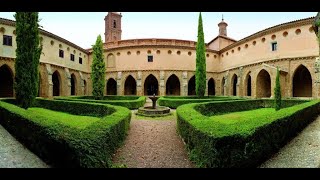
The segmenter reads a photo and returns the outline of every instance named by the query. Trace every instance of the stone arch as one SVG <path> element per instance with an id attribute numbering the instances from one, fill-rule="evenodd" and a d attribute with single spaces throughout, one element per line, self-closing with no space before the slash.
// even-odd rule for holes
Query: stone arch
<path id="1" fill-rule="evenodd" d="M 269 73 L 269 72 L 264 69 L 262 69 L 258 74 L 256 80 L 256 96 L 257 98 L 266 97 L 271 97 L 271 77 Z"/>
<path id="2" fill-rule="evenodd" d="M 166 84 L 166 95 L 180 95 L 181 90 L 180 89 L 180 82 L 178 77 L 174 74 L 173 74 L 167 79 Z"/>
<path id="3" fill-rule="evenodd" d="M 0 97 L 13 97 L 14 94 L 13 85 L 14 80 L 13 73 L 9 66 L 5 64 L 0 67 Z"/>
<path id="4" fill-rule="evenodd" d="M 115 67 L 115 56 L 111 53 L 110 52 L 107 56 L 107 60 L 106 67 Z"/>
<path id="5" fill-rule="evenodd" d="M 244 85 L 245 83 L 245 96 L 252 96 L 252 83 L 251 72 L 249 72 L 246 76 L 245 81 Z"/>
<path id="6" fill-rule="evenodd" d="M 237 74 L 234 74 L 231 79 L 231 88 L 232 86 L 231 90 L 231 92 L 232 90 L 231 95 L 236 96 L 238 95 L 237 88 L 238 78 Z"/>
<path id="7" fill-rule="evenodd" d="M 83 80 L 84 86 L 84 95 L 87 95 L 87 85 L 86 80 Z"/>
<path id="8" fill-rule="evenodd" d="M 124 91 L 124 95 L 136 95 L 137 93 L 137 89 L 136 80 L 130 75 L 126 78 L 124 88 L 125 86 Z"/>
<path id="9" fill-rule="evenodd" d="M 208 82 L 208 95 L 215 95 L 215 82 L 213 78 L 210 78 Z"/>
<path id="10" fill-rule="evenodd" d="M 53 90 L 53 96 L 61 96 L 61 78 L 60 74 L 57 70 L 52 74 Z"/>
<path id="11" fill-rule="evenodd" d="M 189 79 L 188 84 L 188 95 L 196 95 L 196 88 L 195 85 L 196 87 L 195 82 L 195 75 L 194 75 Z"/>
<path id="12" fill-rule="evenodd" d="M 107 82 L 107 85 L 106 90 L 107 90 L 106 94 L 109 95 L 117 95 L 117 83 L 115 79 L 111 78 L 109 78 Z"/>
<path id="13" fill-rule="evenodd" d="M 71 76 L 71 80 L 70 78 L 71 84 L 71 95 L 77 95 L 77 82 L 76 77 L 72 72 Z"/>
<path id="14" fill-rule="evenodd" d="M 224 96 L 224 89 L 225 81 L 225 77 L 223 77 L 221 81 L 221 95 Z"/>
<path id="15" fill-rule="evenodd" d="M 148 75 L 144 82 L 144 95 L 155 95 L 153 94 L 158 95 L 159 93 L 159 84 L 157 79 L 153 74 L 149 74 L 151 75 Z"/>
<path id="16" fill-rule="evenodd" d="M 312 79 L 310 71 L 303 65 L 299 65 L 294 72 L 292 82 L 292 93 L 293 97 L 312 97 Z"/>

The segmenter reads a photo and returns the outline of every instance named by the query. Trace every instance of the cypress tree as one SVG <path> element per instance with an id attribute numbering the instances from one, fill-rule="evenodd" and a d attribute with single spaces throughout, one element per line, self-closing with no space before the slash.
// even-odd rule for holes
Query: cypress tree
<path id="1" fill-rule="evenodd" d="M 196 81 L 196 95 L 200 97 L 203 97 L 205 93 L 206 87 L 206 60 L 205 53 L 206 49 L 205 48 L 204 35 L 203 31 L 202 18 L 201 13 L 199 14 L 198 29 L 198 37 L 196 47 L 196 72 L 195 76 L 196 78 L 195 83 Z"/>
<path id="2" fill-rule="evenodd" d="M 93 90 L 93 92 L 92 93 L 95 99 L 101 99 L 103 98 L 105 83 L 105 65 L 103 51 L 103 44 L 100 34 L 97 38 L 95 45 L 93 47 L 93 61 L 91 67 L 92 72 L 91 75 Z"/>
<path id="3" fill-rule="evenodd" d="M 16 100 L 18 105 L 26 109 L 32 105 L 35 99 L 38 94 L 39 66 L 39 61 L 42 49 L 42 45 L 40 45 L 38 17 L 38 12 L 17 12 L 14 16 L 16 20 L 16 39 L 17 47 L 16 51 L 15 70 L 16 73 L 15 78 L 15 84 L 14 86 L 16 94 Z"/>
<path id="4" fill-rule="evenodd" d="M 275 102 L 275 109 L 276 111 L 280 110 L 281 106 L 281 92 L 280 81 L 279 68 L 277 67 L 276 83 L 276 85 L 274 89 L 275 100 L 274 104 Z"/>

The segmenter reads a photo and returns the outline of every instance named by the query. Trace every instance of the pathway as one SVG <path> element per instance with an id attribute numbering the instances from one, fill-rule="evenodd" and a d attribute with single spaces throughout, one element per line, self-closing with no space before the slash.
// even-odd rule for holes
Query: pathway
<path id="1" fill-rule="evenodd" d="M 20 143 L 5 129 L 0 125 L 0 168 L 47 168 L 48 166 L 40 159 L 34 154 L 26 148 Z"/>
<path id="2" fill-rule="evenodd" d="M 259 167 L 264 168 L 320 168 L 320 115 L 315 121 L 311 123 L 298 135 L 293 139 L 277 153 L 271 158 L 265 162 Z"/>
<path id="3" fill-rule="evenodd" d="M 194 166 L 189 160 L 185 147 L 184 143 L 178 135 L 176 129 L 176 120 L 175 116 L 171 116 L 165 120 L 137 120 L 135 115 L 133 114 L 128 135 L 125 141 L 123 146 L 115 153 L 114 159 L 114 163 L 119 164 L 124 164 L 130 168 L 189 168 Z M 144 106 L 150 106 L 152 102 L 148 101 Z M 136 113 L 133 110 L 132 113 Z"/>

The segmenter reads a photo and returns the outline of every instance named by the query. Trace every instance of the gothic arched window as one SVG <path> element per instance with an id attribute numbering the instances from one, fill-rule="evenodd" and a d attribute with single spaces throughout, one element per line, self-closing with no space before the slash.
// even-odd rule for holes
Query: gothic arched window
<path id="1" fill-rule="evenodd" d="M 114 20 L 113 23 L 113 27 L 116 28 L 116 20 Z"/>

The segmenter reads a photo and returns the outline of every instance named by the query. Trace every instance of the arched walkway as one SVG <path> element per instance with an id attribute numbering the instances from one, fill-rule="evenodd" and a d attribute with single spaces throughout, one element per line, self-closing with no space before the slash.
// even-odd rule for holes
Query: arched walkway
<path id="1" fill-rule="evenodd" d="M 196 95 L 195 84 L 195 76 L 192 76 L 188 82 L 188 95 Z"/>
<path id="2" fill-rule="evenodd" d="M 107 91 L 107 95 L 117 95 L 117 82 L 112 78 L 110 78 L 107 82 L 107 89 L 106 87 Z"/>
<path id="3" fill-rule="evenodd" d="M 293 77 L 293 83 L 292 81 L 293 86 L 293 90 L 292 88 L 293 93 L 293 97 L 312 97 L 312 80 L 311 75 L 309 71 L 305 66 L 301 65 L 296 69 L 296 70 Z"/>
<path id="4" fill-rule="evenodd" d="M 177 76 L 173 74 L 167 79 L 166 86 L 166 95 L 180 95 L 180 82 Z"/>
<path id="5" fill-rule="evenodd" d="M 263 69 L 258 73 L 257 78 L 256 89 L 256 93 L 258 98 L 265 97 L 271 97 L 271 79 L 269 73 L 265 70 Z"/>
<path id="6" fill-rule="evenodd" d="M 77 87 L 76 78 L 74 74 L 73 74 L 71 74 L 71 95 L 77 95 L 76 91 L 77 93 L 76 85 Z"/>
<path id="7" fill-rule="evenodd" d="M 237 86 L 238 78 L 236 74 L 235 73 L 232 77 L 232 94 L 233 96 L 237 96 Z"/>
<path id="8" fill-rule="evenodd" d="M 252 89 L 251 76 L 249 73 L 246 78 L 246 96 L 251 96 L 252 92 Z"/>
<path id="9" fill-rule="evenodd" d="M 144 95 L 158 95 L 158 81 L 155 76 L 154 77 L 151 73 L 146 79 L 144 83 Z"/>
<path id="10" fill-rule="evenodd" d="M 210 78 L 209 82 L 208 80 L 208 95 L 215 95 L 215 83 L 213 78 Z"/>
<path id="11" fill-rule="evenodd" d="M 52 74 L 53 90 L 53 96 L 60 96 L 61 89 L 60 80 L 60 78 L 61 80 L 60 75 L 58 71 L 56 71 Z"/>
<path id="12" fill-rule="evenodd" d="M 129 75 L 126 80 L 125 83 L 124 95 L 136 95 L 137 92 L 136 87 L 136 80 L 130 75 Z"/>
<path id="13" fill-rule="evenodd" d="M 4 65 L 0 67 L 0 97 L 13 97 L 13 74 L 11 70 L 7 65 Z"/>

